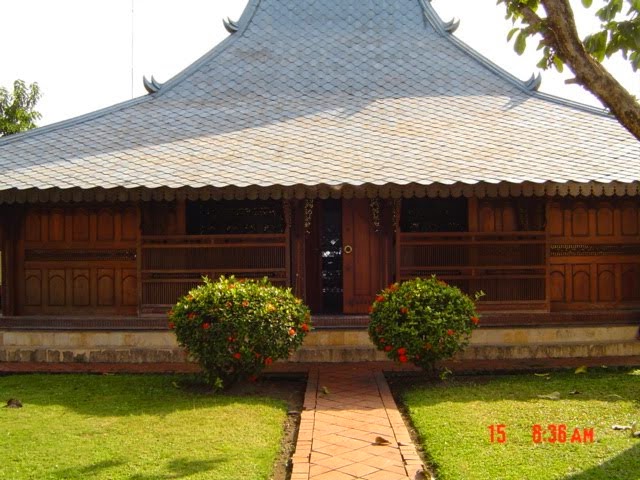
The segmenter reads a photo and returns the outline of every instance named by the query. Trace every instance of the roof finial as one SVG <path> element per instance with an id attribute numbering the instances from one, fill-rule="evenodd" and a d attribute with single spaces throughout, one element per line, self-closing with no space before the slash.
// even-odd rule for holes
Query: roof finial
<path id="1" fill-rule="evenodd" d="M 539 88 L 541 84 L 542 80 L 541 74 L 539 72 L 536 74 L 532 74 L 530 78 L 525 82 L 525 87 L 529 90 L 533 91 L 537 91 Z"/>
<path id="2" fill-rule="evenodd" d="M 459 26 L 460 22 L 460 20 L 454 17 L 448 22 L 443 22 L 443 28 L 446 32 L 451 33 L 451 34 L 455 32 Z"/>
<path id="3" fill-rule="evenodd" d="M 143 76 L 143 84 L 145 88 L 149 94 L 155 93 L 160 90 L 163 84 L 156 81 L 154 77 L 155 76 L 151 76 L 151 80 L 150 81 L 145 77 L 147 76 Z"/>
<path id="4" fill-rule="evenodd" d="M 223 24 L 226 30 L 231 34 L 235 33 L 239 28 L 239 27 L 237 23 L 238 22 L 232 21 L 228 16 L 227 19 L 223 19 Z"/>

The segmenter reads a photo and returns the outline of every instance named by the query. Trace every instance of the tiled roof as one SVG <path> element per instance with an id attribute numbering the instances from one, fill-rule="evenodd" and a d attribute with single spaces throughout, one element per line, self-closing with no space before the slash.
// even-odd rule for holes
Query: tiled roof
<path id="1" fill-rule="evenodd" d="M 252 0 L 238 23 L 238 31 L 152 94 L 81 117 L 0 140 L 0 198 L 6 199 L 24 189 L 106 189 L 145 190 L 163 187 L 205 189 L 318 186 L 349 188 L 357 186 L 410 185 L 417 187 L 434 185 L 553 184 L 597 185 L 614 183 L 640 190 L 640 143 L 612 118 L 596 110 L 538 93 L 492 64 L 448 33 L 430 5 L 424 0 Z"/>

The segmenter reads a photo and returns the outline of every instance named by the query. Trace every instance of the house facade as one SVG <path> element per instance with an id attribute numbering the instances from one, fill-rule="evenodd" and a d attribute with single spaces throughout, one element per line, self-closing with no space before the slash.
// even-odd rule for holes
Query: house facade
<path id="1" fill-rule="evenodd" d="M 636 334 L 640 320 L 640 144 L 606 113 L 537 92 L 537 79 L 522 83 L 455 38 L 455 22 L 443 23 L 429 3 L 418 0 L 327 1 L 251 0 L 239 22 L 227 22 L 228 39 L 165 84 L 146 80 L 149 95 L 78 118 L 0 140 L 0 249 L 2 261 L 0 361 L 180 361 L 183 357 L 166 328 L 165 313 L 176 300 L 206 276 L 268 277 L 275 284 L 291 287 L 311 307 L 317 327 L 361 330 L 374 295 L 391 282 L 432 274 L 469 292 L 486 292 L 479 306 L 485 326 L 474 334 L 475 357 L 600 356 L 640 355 Z"/>

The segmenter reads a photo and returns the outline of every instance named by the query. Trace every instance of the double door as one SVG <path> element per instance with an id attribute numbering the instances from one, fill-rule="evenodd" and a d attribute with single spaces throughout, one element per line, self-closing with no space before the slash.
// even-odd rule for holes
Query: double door
<path id="1" fill-rule="evenodd" d="M 376 295 L 388 283 L 390 240 L 384 225 L 384 214 L 376 204 L 373 208 L 370 199 L 317 200 L 314 210 L 313 221 L 306 243 L 306 255 L 307 301 L 315 313 L 334 314 L 363 314 L 367 312 Z"/>

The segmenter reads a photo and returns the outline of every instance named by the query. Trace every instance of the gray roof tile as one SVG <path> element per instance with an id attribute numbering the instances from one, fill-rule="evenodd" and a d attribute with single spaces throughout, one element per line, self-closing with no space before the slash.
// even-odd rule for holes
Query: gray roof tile
<path id="1" fill-rule="evenodd" d="M 587 108 L 527 90 L 523 84 L 491 64 L 449 34 L 443 32 L 432 7 L 422 0 L 252 0 L 240 21 L 240 30 L 162 87 L 159 92 L 82 117 L 0 140 L 0 191 L 13 189 L 145 187 L 193 187 L 397 184 L 423 184 L 557 182 L 636 182 L 640 180 L 640 144 L 612 118 Z"/>

